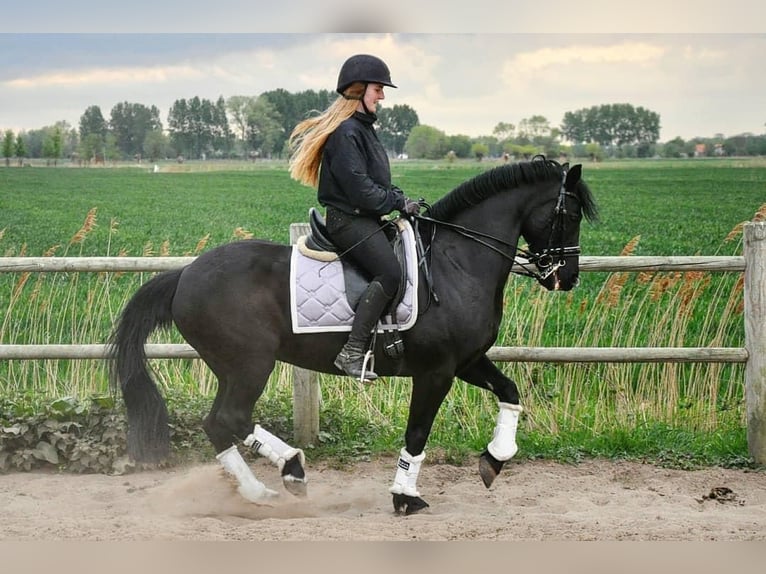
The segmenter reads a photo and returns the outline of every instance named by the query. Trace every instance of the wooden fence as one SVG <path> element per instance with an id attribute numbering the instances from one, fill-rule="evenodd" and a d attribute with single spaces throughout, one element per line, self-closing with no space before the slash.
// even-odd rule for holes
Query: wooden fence
<path id="1" fill-rule="evenodd" d="M 696 348 L 682 347 L 641 348 L 607 347 L 574 348 L 554 347 L 493 347 L 487 355 L 495 361 L 568 363 L 573 362 L 611 362 L 620 363 L 665 362 L 745 363 L 745 391 L 748 449 L 757 464 L 766 464 L 766 222 L 751 222 L 744 226 L 744 256 L 636 257 L 580 257 L 580 271 L 624 272 L 671 271 L 744 272 L 745 348 L 707 347 Z M 191 262 L 193 257 L 9 257 L 0 259 L 0 272 L 153 272 L 176 268 Z M 319 431 L 319 389 L 313 373 L 296 368 L 294 379 L 294 408 L 295 440 L 301 446 L 315 441 Z M 0 360 L 65 359 L 104 359 L 107 352 L 106 345 L 0 345 Z M 197 358 L 196 351 L 187 344 L 147 344 L 146 349 L 148 358 Z M 293 224 L 290 231 L 292 243 L 305 231 L 307 224 Z"/>

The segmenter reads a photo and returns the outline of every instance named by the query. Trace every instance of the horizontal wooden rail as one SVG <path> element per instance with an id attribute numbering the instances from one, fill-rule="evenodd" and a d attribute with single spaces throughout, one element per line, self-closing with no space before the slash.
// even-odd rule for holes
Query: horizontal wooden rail
<path id="1" fill-rule="evenodd" d="M 636 347 L 521 347 L 492 347 L 487 354 L 491 360 L 503 362 L 539 362 L 562 363 L 589 363 L 593 362 L 624 363 L 690 362 L 709 363 L 747 363 L 748 353 L 744 348 L 728 347 L 654 347 L 650 348 Z"/>
<path id="2" fill-rule="evenodd" d="M 14 360 L 77 359 L 104 359 L 108 358 L 109 345 L 100 344 L 62 344 L 22 345 L 9 344 L 0 346 L 0 360 Z M 193 359 L 199 357 L 197 351 L 188 344 L 146 344 L 145 349 L 148 358 L 157 359 Z"/>
<path id="3" fill-rule="evenodd" d="M 0 257 L 0 272 L 154 272 L 179 268 L 192 262 L 196 257 L 105 257 Z"/>
<path id="4" fill-rule="evenodd" d="M 651 348 L 629 347 L 492 347 L 488 353 L 490 359 L 502 362 L 542 362 L 559 363 L 608 362 L 617 363 L 670 362 L 732 363 L 746 363 L 748 355 L 744 348 L 710 347 L 655 347 Z M 0 345 L 0 360 L 91 359 L 108 359 L 108 346 L 101 344 L 51 344 L 49 345 Z M 197 353 L 189 344 L 147 344 L 145 348 L 147 357 L 153 359 L 188 359 L 199 358 Z"/>
<path id="5" fill-rule="evenodd" d="M 179 268 L 192 262 L 196 257 L 0 257 L 0 272 L 155 272 Z M 676 271 L 743 272 L 745 268 L 744 256 L 615 256 L 580 256 L 579 263 L 581 271 L 602 271 L 607 272 L 630 271 Z"/>

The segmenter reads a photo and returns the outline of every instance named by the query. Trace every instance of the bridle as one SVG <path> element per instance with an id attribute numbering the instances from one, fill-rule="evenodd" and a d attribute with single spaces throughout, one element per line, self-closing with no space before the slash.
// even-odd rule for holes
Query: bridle
<path id="1" fill-rule="evenodd" d="M 567 213 L 565 200 L 567 196 L 577 198 L 575 194 L 566 190 L 565 182 L 568 171 L 562 165 L 562 176 L 557 203 L 554 209 L 553 223 L 547 247 L 540 252 L 532 252 L 525 250 L 517 249 L 517 253 L 522 257 L 516 257 L 516 262 L 524 271 L 513 271 L 521 275 L 534 277 L 540 280 L 544 280 L 566 265 L 566 257 L 578 256 L 582 253 L 579 245 L 571 246 L 563 246 L 563 239 L 564 229 Z M 535 264 L 536 270 L 526 267 L 527 263 Z M 555 238 L 558 233 L 559 240 L 557 247 Z"/>
<path id="2" fill-rule="evenodd" d="M 497 253 L 512 263 L 517 269 L 512 268 L 512 272 L 521 275 L 535 278 L 540 281 L 544 281 L 562 267 L 566 265 L 566 257 L 580 256 L 581 250 L 580 245 L 570 246 L 563 245 L 563 235 L 567 213 L 565 201 L 567 197 L 578 197 L 574 194 L 566 190 L 566 178 L 568 171 L 565 166 L 560 166 L 562 170 L 562 177 L 557 202 L 554 210 L 552 226 L 547 247 L 538 252 L 521 249 L 504 240 L 485 233 L 456 224 L 435 219 L 421 215 L 410 216 L 414 219 L 427 221 L 436 225 L 448 228 L 465 237 L 480 244 Z M 485 240 L 490 240 L 513 251 L 513 256 L 504 250 L 497 247 Z"/>

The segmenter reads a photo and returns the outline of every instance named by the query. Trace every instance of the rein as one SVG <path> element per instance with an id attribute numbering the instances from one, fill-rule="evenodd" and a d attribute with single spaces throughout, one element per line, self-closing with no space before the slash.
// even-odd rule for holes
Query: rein
<path id="1" fill-rule="evenodd" d="M 567 170 L 562 167 L 562 176 L 557 203 L 554 209 L 554 219 L 547 247 L 539 252 L 532 252 L 522 249 L 504 240 L 491 235 L 456 224 L 435 219 L 427 216 L 415 215 L 411 217 L 451 229 L 460 235 L 480 244 L 497 253 L 507 260 L 521 267 L 522 271 L 511 271 L 517 274 L 535 278 L 542 281 L 546 279 L 560 268 L 566 265 L 565 257 L 581 255 L 581 249 L 579 245 L 571 246 L 560 245 L 553 247 L 556 235 L 563 233 L 566 214 L 565 200 L 567 196 L 576 198 L 576 195 L 566 190 L 565 185 Z M 513 256 L 485 240 L 486 238 L 505 247 L 514 252 Z M 527 266 L 534 263 L 534 268 Z"/>

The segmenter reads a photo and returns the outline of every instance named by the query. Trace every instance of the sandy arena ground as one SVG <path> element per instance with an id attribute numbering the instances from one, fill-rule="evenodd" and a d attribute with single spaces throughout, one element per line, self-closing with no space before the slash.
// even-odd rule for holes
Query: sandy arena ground
<path id="1" fill-rule="evenodd" d="M 654 541 L 719 541 L 766 540 L 766 473 L 719 469 L 693 471 L 671 470 L 632 462 L 588 461 L 573 466 L 544 461 L 510 462 L 490 490 L 484 489 L 476 467 L 424 463 L 418 486 L 430 508 L 419 514 L 407 517 L 394 515 L 389 489 L 395 470 L 395 458 L 381 458 L 342 470 L 308 462 L 309 492 L 307 499 L 294 498 L 283 489 L 277 470 L 261 458 L 252 465 L 257 477 L 283 494 L 270 506 L 259 506 L 242 500 L 216 463 L 114 476 L 47 473 L 14 473 L 0 476 L 0 541 L 164 541 L 187 540 L 289 541 L 490 540 L 543 541 L 627 540 Z"/>

